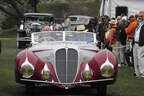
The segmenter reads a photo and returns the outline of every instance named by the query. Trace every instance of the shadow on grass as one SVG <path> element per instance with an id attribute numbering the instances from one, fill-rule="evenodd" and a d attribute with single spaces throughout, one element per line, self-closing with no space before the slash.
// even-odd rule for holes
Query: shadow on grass
<path id="1" fill-rule="evenodd" d="M 58 88 L 50 87 L 40 87 L 29 90 L 25 90 L 27 89 L 24 87 L 20 87 L 16 90 L 15 91 L 16 93 L 12 96 L 96 96 L 97 92 L 96 93 L 96 89 L 86 88 L 77 88 L 66 90 Z"/>

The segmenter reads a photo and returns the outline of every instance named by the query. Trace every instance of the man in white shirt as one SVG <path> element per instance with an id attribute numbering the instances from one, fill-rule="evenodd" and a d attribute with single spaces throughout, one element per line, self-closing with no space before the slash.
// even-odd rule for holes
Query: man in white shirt
<path id="1" fill-rule="evenodd" d="M 133 54 L 134 56 L 134 66 L 135 72 L 137 77 L 143 77 L 144 79 L 144 12 L 139 12 L 138 19 L 138 25 L 135 31 L 134 40 Z"/>
<path id="2" fill-rule="evenodd" d="M 64 31 L 70 31 L 71 29 L 71 23 L 70 18 L 69 18 L 67 13 L 65 13 L 64 16 L 64 23 L 62 23 L 62 27 L 64 28 Z"/>

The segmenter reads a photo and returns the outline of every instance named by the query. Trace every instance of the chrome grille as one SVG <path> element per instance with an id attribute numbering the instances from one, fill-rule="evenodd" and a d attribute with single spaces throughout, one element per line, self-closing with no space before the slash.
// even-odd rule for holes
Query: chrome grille
<path id="1" fill-rule="evenodd" d="M 65 83 L 72 83 L 74 80 L 77 72 L 78 62 L 78 52 L 74 49 L 68 48 L 70 49 L 59 49 L 56 53 L 56 67 L 57 75 L 59 79 L 60 82 Z"/>
<path id="2" fill-rule="evenodd" d="M 57 51 L 56 52 L 56 69 L 58 77 L 61 82 L 66 82 L 66 49 L 61 49 Z"/>

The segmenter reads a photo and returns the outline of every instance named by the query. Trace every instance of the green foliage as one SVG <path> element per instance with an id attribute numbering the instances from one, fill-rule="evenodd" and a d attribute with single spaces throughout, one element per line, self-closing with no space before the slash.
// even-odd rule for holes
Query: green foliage
<path id="1" fill-rule="evenodd" d="M 9 29 L 14 27 L 14 26 L 18 24 L 18 20 L 15 18 L 11 16 L 7 16 L 3 22 L 2 21 L 2 26 L 0 26 L 4 29 Z"/>
<path id="2" fill-rule="evenodd" d="M 67 12 L 71 14 L 80 14 L 85 15 L 96 16 L 98 15 L 101 2 L 99 1 L 95 2 L 83 3 L 79 2 L 75 3 L 77 2 L 72 2 L 72 0 L 68 0 L 70 1 L 67 3 L 62 3 L 58 2 L 52 3 L 45 3 L 47 2 L 43 3 L 39 3 L 38 8 L 39 12 L 50 13 L 52 13 L 56 15 L 56 17 L 63 17 L 63 15 L 66 11 Z"/>
<path id="3" fill-rule="evenodd" d="M 10 37 L 16 38 L 17 33 L 17 29 L 15 28 L 10 28 L 12 29 L 7 29 L 3 30 L 2 35 L 1 33 L 0 38 L 6 37 L 9 38 L 9 37 L 12 38 Z"/>
<path id="4" fill-rule="evenodd" d="M 51 13 L 55 14 L 56 17 L 63 17 L 64 12 L 68 12 L 69 10 L 69 5 L 66 3 L 61 3 L 57 2 L 55 3 L 40 3 L 38 7 L 39 12 L 46 13 Z"/>
<path id="5" fill-rule="evenodd" d="M 39 0 L 29 0 L 29 2 L 32 7 L 36 6 L 39 2 Z"/>

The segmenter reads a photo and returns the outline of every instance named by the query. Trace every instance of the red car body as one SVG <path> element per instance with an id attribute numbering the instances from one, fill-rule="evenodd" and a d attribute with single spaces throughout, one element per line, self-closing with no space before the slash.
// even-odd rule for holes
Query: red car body
<path id="1" fill-rule="evenodd" d="M 28 85 L 33 84 L 47 84 L 56 86 L 62 88 L 69 89 L 77 86 L 81 86 L 82 84 L 86 85 L 90 85 L 93 87 L 105 86 L 108 84 L 113 84 L 116 79 L 118 67 L 117 66 L 117 61 L 115 55 L 110 51 L 106 49 L 100 50 L 96 45 L 96 39 L 93 40 L 95 41 L 91 42 L 67 41 L 66 40 L 58 41 L 53 41 L 42 43 L 44 42 L 40 43 L 32 42 L 33 46 L 22 51 L 17 55 L 16 60 L 15 70 L 16 82 Z M 29 63 L 29 67 L 32 66 L 33 72 L 31 76 L 25 77 L 21 70 L 24 70 L 22 69 L 22 65 L 26 64 L 25 62 Z M 42 75 L 44 73 L 43 69 L 47 69 L 50 72 L 49 79 L 44 79 Z M 95 33 L 80 33 L 83 34 L 91 34 L 95 37 Z M 62 35 L 65 34 L 63 31 Z M 34 38 L 33 35 L 32 38 Z M 51 33 L 46 33 L 49 34 Z"/>

